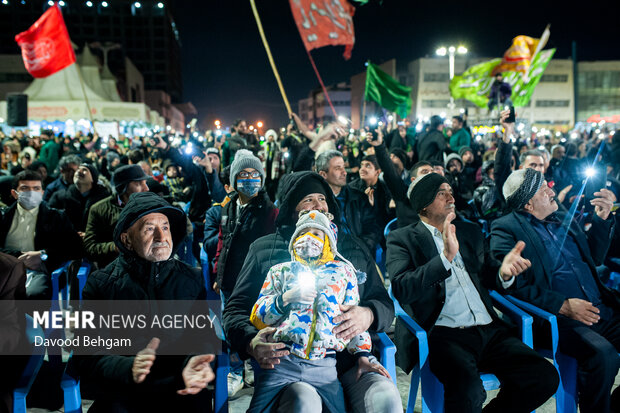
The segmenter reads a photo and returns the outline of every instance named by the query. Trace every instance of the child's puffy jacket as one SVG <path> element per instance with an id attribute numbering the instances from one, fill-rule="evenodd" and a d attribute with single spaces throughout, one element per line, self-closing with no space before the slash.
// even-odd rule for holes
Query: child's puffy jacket
<path id="1" fill-rule="evenodd" d="M 353 354 L 360 356 L 369 355 L 371 348 L 371 339 L 368 331 L 358 335 L 348 342 L 337 338 L 333 331 L 336 325 L 332 320 L 342 313 L 338 305 L 357 305 L 360 299 L 355 269 L 348 264 L 338 261 L 331 261 L 312 270 L 299 262 L 294 261 L 276 265 L 271 268 L 262 287 L 259 297 L 252 310 L 251 321 L 259 329 L 269 326 L 278 326 L 273 338 L 277 341 L 289 344 L 291 353 L 306 359 L 320 359 L 325 357 L 328 351 L 342 351 L 345 347 Z M 282 294 L 288 290 L 308 280 L 314 278 L 317 294 L 313 304 L 305 304 L 293 303 L 283 308 Z"/>

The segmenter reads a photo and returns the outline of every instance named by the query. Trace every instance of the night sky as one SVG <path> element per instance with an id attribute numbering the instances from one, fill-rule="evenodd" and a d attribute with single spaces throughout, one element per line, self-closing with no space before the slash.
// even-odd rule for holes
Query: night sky
<path id="1" fill-rule="evenodd" d="M 311 52 L 326 85 L 349 80 L 351 75 L 364 71 L 364 62 L 369 59 L 377 64 L 395 57 L 399 67 L 416 58 L 433 55 L 438 46 L 465 44 L 471 56 L 500 57 L 509 46 L 512 38 L 521 34 L 539 37 L 547 24 L 551 22 L 551 38 L 546 48 L 557 48 L 555 58 L 570 58 L 572 40 L 578 42 L 578 60 L 620 60 L 620 1 L 583 2 L 579 8 L 572 7 L 570 2 L 527 2 L 515 1 L 489 2 L 394 0 L 373 0 L 361 7 L 357 2 L 354 20 L 356 40 L 351 59 L 346 62 L 342 57 L 344 47 L 325 47 Z M 178 1 L 175 13 L 182 44 L 184 100 L 193 102 L 199 112 L 201 126 L 211 128 L 215 119 L 220 119 L 227 126 L 238 116 L 252 123 L 262 119 L 268 127 L 278 127 L 286 121 L 287 114 L 266 56 L 248 0 L 204 0 L 188 2 Z M 257 0 L 257 5 L 269 43 L 293 111 L 297 111 L 297 101 L 308 96 L 311 89 L 319 86 L 291 13 L 288 0 Z"/>

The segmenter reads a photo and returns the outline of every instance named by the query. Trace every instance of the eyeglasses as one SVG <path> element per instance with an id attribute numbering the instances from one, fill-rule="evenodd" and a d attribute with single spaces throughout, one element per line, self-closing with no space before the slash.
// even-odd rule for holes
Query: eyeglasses
<path id="1" fill-rule="evenodd" d="M 244 171 L 241 171 L 238 173 L 238 177 L 243 178 L 247 178 L 251 177 L 254 178 L 258 178 L 262 175 L 257 171 L 251 172 Z"/>

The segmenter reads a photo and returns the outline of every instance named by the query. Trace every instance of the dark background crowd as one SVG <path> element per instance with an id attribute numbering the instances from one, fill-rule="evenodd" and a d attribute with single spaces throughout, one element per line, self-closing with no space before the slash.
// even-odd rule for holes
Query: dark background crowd
<path id="1" fill-rule="evenodd" d="M 19 292 L 32 299 L 51 299 L 50 272 L 68 260 L 89 260 L 94 270 L 104 270 L 123 253 L 114 230 L 123 210 L 138 193 L 150 192 L 186 212 L 187 237 L 174 239 L 176 256 L 191 266 L 208 266 L 208 292 L 221 295 L 223 303 L 236 302 L 240 279 L 246 279 L 249 258 L 262 259 L 255 240 L 276 233 L 272 245 L 261 239 L 265 248 L 272 248 L 286 231 L 290 219 L 304 202 L 314 207 L 334 201 L 338 230 L 344 239 L 354 239 L 348 249 L 357 249 L 377 265 L 379 279 L 387 286 L 392 275 L 386 272 L 385 253 L 388 249 L 384 229 L 396 218 L 390 229 L 403 228 L 420 222 L 419 211 L 412 207 L 412 183 L 431 172 L 444 176 L 451 189 L 456 209 L 456 221 L 474 224 L 487 244 L 493 224 L 509 212 L 504 184 L 513 171 L 530 168 L 541 173 L 562 211 L 569 213 L 580 230 L 586 232 L 595 224 L 595 208 L 589 203 L 603 187 L 610 191 L 612 221 L 620 194 L 620 136 L 608 124 L 565 133 L 529 132 L 504 120 L 491 131 L 475 133 L 464 114 L 447 120 L 435 115 L 425 123 L 397 122 L 395 115 L 360 130 L 351 129 L 347 123 L 334 122 L 310 128 L 294 114 L 289 124 L 264 132 L 250 128 L 243 118 L 234 122 L 229 132 L 219 129 L 204 133 L 168 134 L 153 131 L 142 137 L 110 137 L 79 133 L 71 137 L 45 130 L 37 137 L 20 130 L 0 132 L 2 151 L 0 158 L 0 251 L 17 258 L 31 275 L 26 290 Z M 609 235 L 613 242 L 596 271 L 604 283 L 611 272 L 620 270 L 620 247 L 617 224 Z M 372 329 L 379 330 L 376 322 L 391 325 L 389 312 L 382 316 L 377 304 Z M 325 180 L 319 184 L 307 178 L 312 170 Z M 244 350 L 233 344 L 233 348 L 242 356 Z M 323 200 L 306 196 L 324 194 Z M 379 301 L 387 299 L 386 291 L 382 291 Z M 225 311 L 224 328 L 229 329 Z"/>

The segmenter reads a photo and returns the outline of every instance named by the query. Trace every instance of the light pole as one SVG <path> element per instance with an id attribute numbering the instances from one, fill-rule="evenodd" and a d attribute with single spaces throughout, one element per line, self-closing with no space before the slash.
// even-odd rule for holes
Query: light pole
<path id="1" fill-rule="evenodd" d="M 449 60 L 449 77 L 451 82 L 454 76 L 454 64 L 455 54 L 465 55 L 468 51 L 467 48 L 461 45 L 457 47 L 453 46 L 449 46 L 448 48 L 444 47 L 443 46 L 436 50 L 436 54 L 442 57 L 448 54 Z M 453 110 L 455 106 L 454 103 L 454 99 L 450 92 L 450 101 L 449 108 Z"/>

